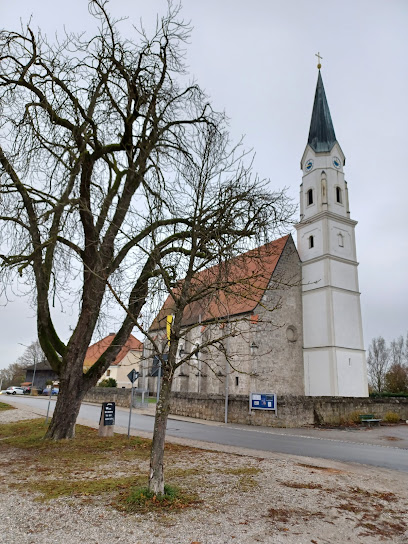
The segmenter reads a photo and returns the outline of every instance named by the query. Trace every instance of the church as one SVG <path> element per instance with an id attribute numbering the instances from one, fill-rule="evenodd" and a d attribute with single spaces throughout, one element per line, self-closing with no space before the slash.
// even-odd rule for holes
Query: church
<path id="1" fill-rule="evenodd" d="M 300 219 L 297 225 L 297 248 L 290 234 L 233 259 L 228 273 L 238 287 L 227 293 L 219 290 L 217 297 L 193 303 L 186 310 L 183 321 L 186 333 L 179 346 L 179 361 L 193 353 L 174 373 L 173 391 L 246 395 L 250 393 L 273 393 L 279 395 L 362 397 L 369 396 L 360 304 L 355 235 L 356 221 L 350 217 L 348 189 L 344 174 L 345 156 L 337 140 L 318 64 L 319 71 L 308 139 L 301 161 L 302 181 L 300 188 Z M 143 386 L 152 391 L 157 388 L 157 359 L 150 343 L 145 341 Z M 171 311 L 171 297 L 169 297 L 154 320 L 149 332 L 155 337 L 166 339 L 166 320 Z M 206 274 L 216 273 L 215 267 Z"/>

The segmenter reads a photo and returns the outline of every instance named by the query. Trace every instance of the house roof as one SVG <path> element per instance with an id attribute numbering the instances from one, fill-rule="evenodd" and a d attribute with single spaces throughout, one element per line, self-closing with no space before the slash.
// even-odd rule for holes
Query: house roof
<path id="1" fill-rule="evenodd" d="M 34 366 L 36 368 L 36 372 L 39 371 L 47 370 L 48 371 L 52 371 L 52 369 L 48 361 L 43 361 L 34 365 L 27 366 L 25 370 L 34 370 Z"/>
<path id="2" fill-rule="evenodd" d="M 320 71 L 319 70 L 313 109 L 308 140 L 308 143 L 315 152 L 330 152 L 336 141 L 335 133 L 328 104 Z"/>
<path id="3" fill-rule="evenodd" d="M 260 302 L 287 242 L 291 236 L 287 235 L 279 239 L 247 252 L 230 260 L 229 262 L 214 266 L 199 273 L 194 279 L 198 299 L 187 306 L 184 312 L 182 323 L 185 326 L 200 322 L 207 322 L 253 311 Z M 166 317 L 174 312 L 174 298 L 169 295 L 150 327 L 151 331 L 162 329 L 166 326 Z M 200 291 L 206 292 L 204 297 L 199 296 Z"/>
<path id="4" fill-rule="evenodd" d="M 104 352 L 111 344 L 116 334 L 112 333 L 111 334 L 92 345 L 87 350 L 84 362 L 84 366 L 90 367 L 95 363 Z M 132 335 L 130 335 L 127 341 L 112 364 L 113 365 L 118 365 L 130 351 L 143 351 L 143 343 L 136 338 Z"/>

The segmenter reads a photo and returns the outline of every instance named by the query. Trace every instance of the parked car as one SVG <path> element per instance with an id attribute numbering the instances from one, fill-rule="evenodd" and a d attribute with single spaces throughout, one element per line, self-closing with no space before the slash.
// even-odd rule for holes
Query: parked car
<path id="1" fill-rule="evenodd" d="M 24 390 L 22 387 L 14 386 L 9 386 L 5 392 L 6 394 L 10 395 L 10 394 L 14 395 L 19 394 L 24 394 Z M 4 395 L 4 392 L 3 393 Z"/>
<path id="2" fill-rule="evenodd" d="M 50 387 L 45 387 L 47 388 L 44 388 L 41 394 L 44 395 L 50 395 Z M 51 395 L 58 395 L 59 391 L 59 388 L 55 387 L 53 387 L 52 390 Z"/>

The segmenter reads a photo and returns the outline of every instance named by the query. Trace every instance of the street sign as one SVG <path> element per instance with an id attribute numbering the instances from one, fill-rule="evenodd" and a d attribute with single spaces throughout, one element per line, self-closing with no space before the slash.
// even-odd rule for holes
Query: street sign
<path id="1" fill-rule="evenodd" d="M 139 372 L 138 372 L 133 369 L 127 376 L 130 381 L 132 384 L 137 380 L 139 376 Z"/>

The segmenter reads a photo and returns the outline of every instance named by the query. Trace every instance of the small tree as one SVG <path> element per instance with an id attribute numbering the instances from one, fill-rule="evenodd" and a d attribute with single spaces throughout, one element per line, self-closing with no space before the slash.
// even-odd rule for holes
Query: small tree
<path id="1" fill-rule="evenodd" d="M 389 350 L 383 337 L 380 336 L 376 338 L 373 338 L 369 346 L 367 359 L 368 373 L 371 385 L 375 391 L 380 393 L 384 391 L 386 374 L 389 367 Z"/>
<path id="2" fill-rule="evenodd" d="M 152 351 L 160 360 L 162 380 L 159 399 L 156 410 L 150 465 L 149 489 L 155 493 L 164 493 L 164 448 L 167 420 L 170 409 L 171 392 L 175 371 L 183 364 L 195 365 L 194 360 L 202 350 L 214 350 L 222 355 L 226 365 L 233 365 L 233 358 L 224 346 L 228 339 L 242 334 L 242 326 L 245 319 L 226 319 L 228 300 L 242 301 L 251 297 L 255 298 L 261 284 L 267 286 L 270 277 L 265 278 L 262 266 L 255 266 L 264 258 L 273 258 L 277 255 L 260 255 L 256 248 L 240 261 L 238 256 L 269 236 L 275 236 L 289 224 L 293 210 L 284 192 L 279 191 L 272 193 L 266 190 L 265 184 L 252 176 L 250 168 L 245 167 L 241 156 L 235 157 L 236 148 L 230 152 L 228 135 L 215 130 L 211 127 L 202 127 L 191 147 L 191 153 L 180 162 L 178 173 L 178 190 L 168 203 L 175 215 L 184 212 L 189 224 L 189 236 L 174 243 L 172 250 L 163 256 L 158 264 L 160 274 L 151 285 L 151 293 L 156 301 L 168 295 L 169 305 L 164 307 L 158 318 L 164 323 L 167 315 L 171 314 L 173 318 L 167 335 L 163 338 L 157 337 L 138 322 L 139 328 L 146 336 Z M 206 307 L 210 313 L 213 305 L 225 307 L 222 317 L 214 315 L 212 322 L 216 327 L 217 333 L 192 346 L 183 358 L 178 356 L 178 348 L 181 339 L 185 339 L 199 323 L 195 322 L 186 325 L 185 314 L 194 305 Z M 281 278 L 280 286 L 290 287 L 300 280 L 296 278 Z M 280 303 L 276 299 L 267 309 L 274 310 Z M 231 274 L 231 262 L 235 270 L 239 267 L 240 275 Z M 157 298 L 158 292 L 164 296 Z"/>
<path id="3" fill-rule="evenodd" d="M 385 375 L 384 387 L 387 392 L 394 393 L 408 393 L 408 368 L 407 366 L 395 363 L 391 365 L 391 366 Z"/>

